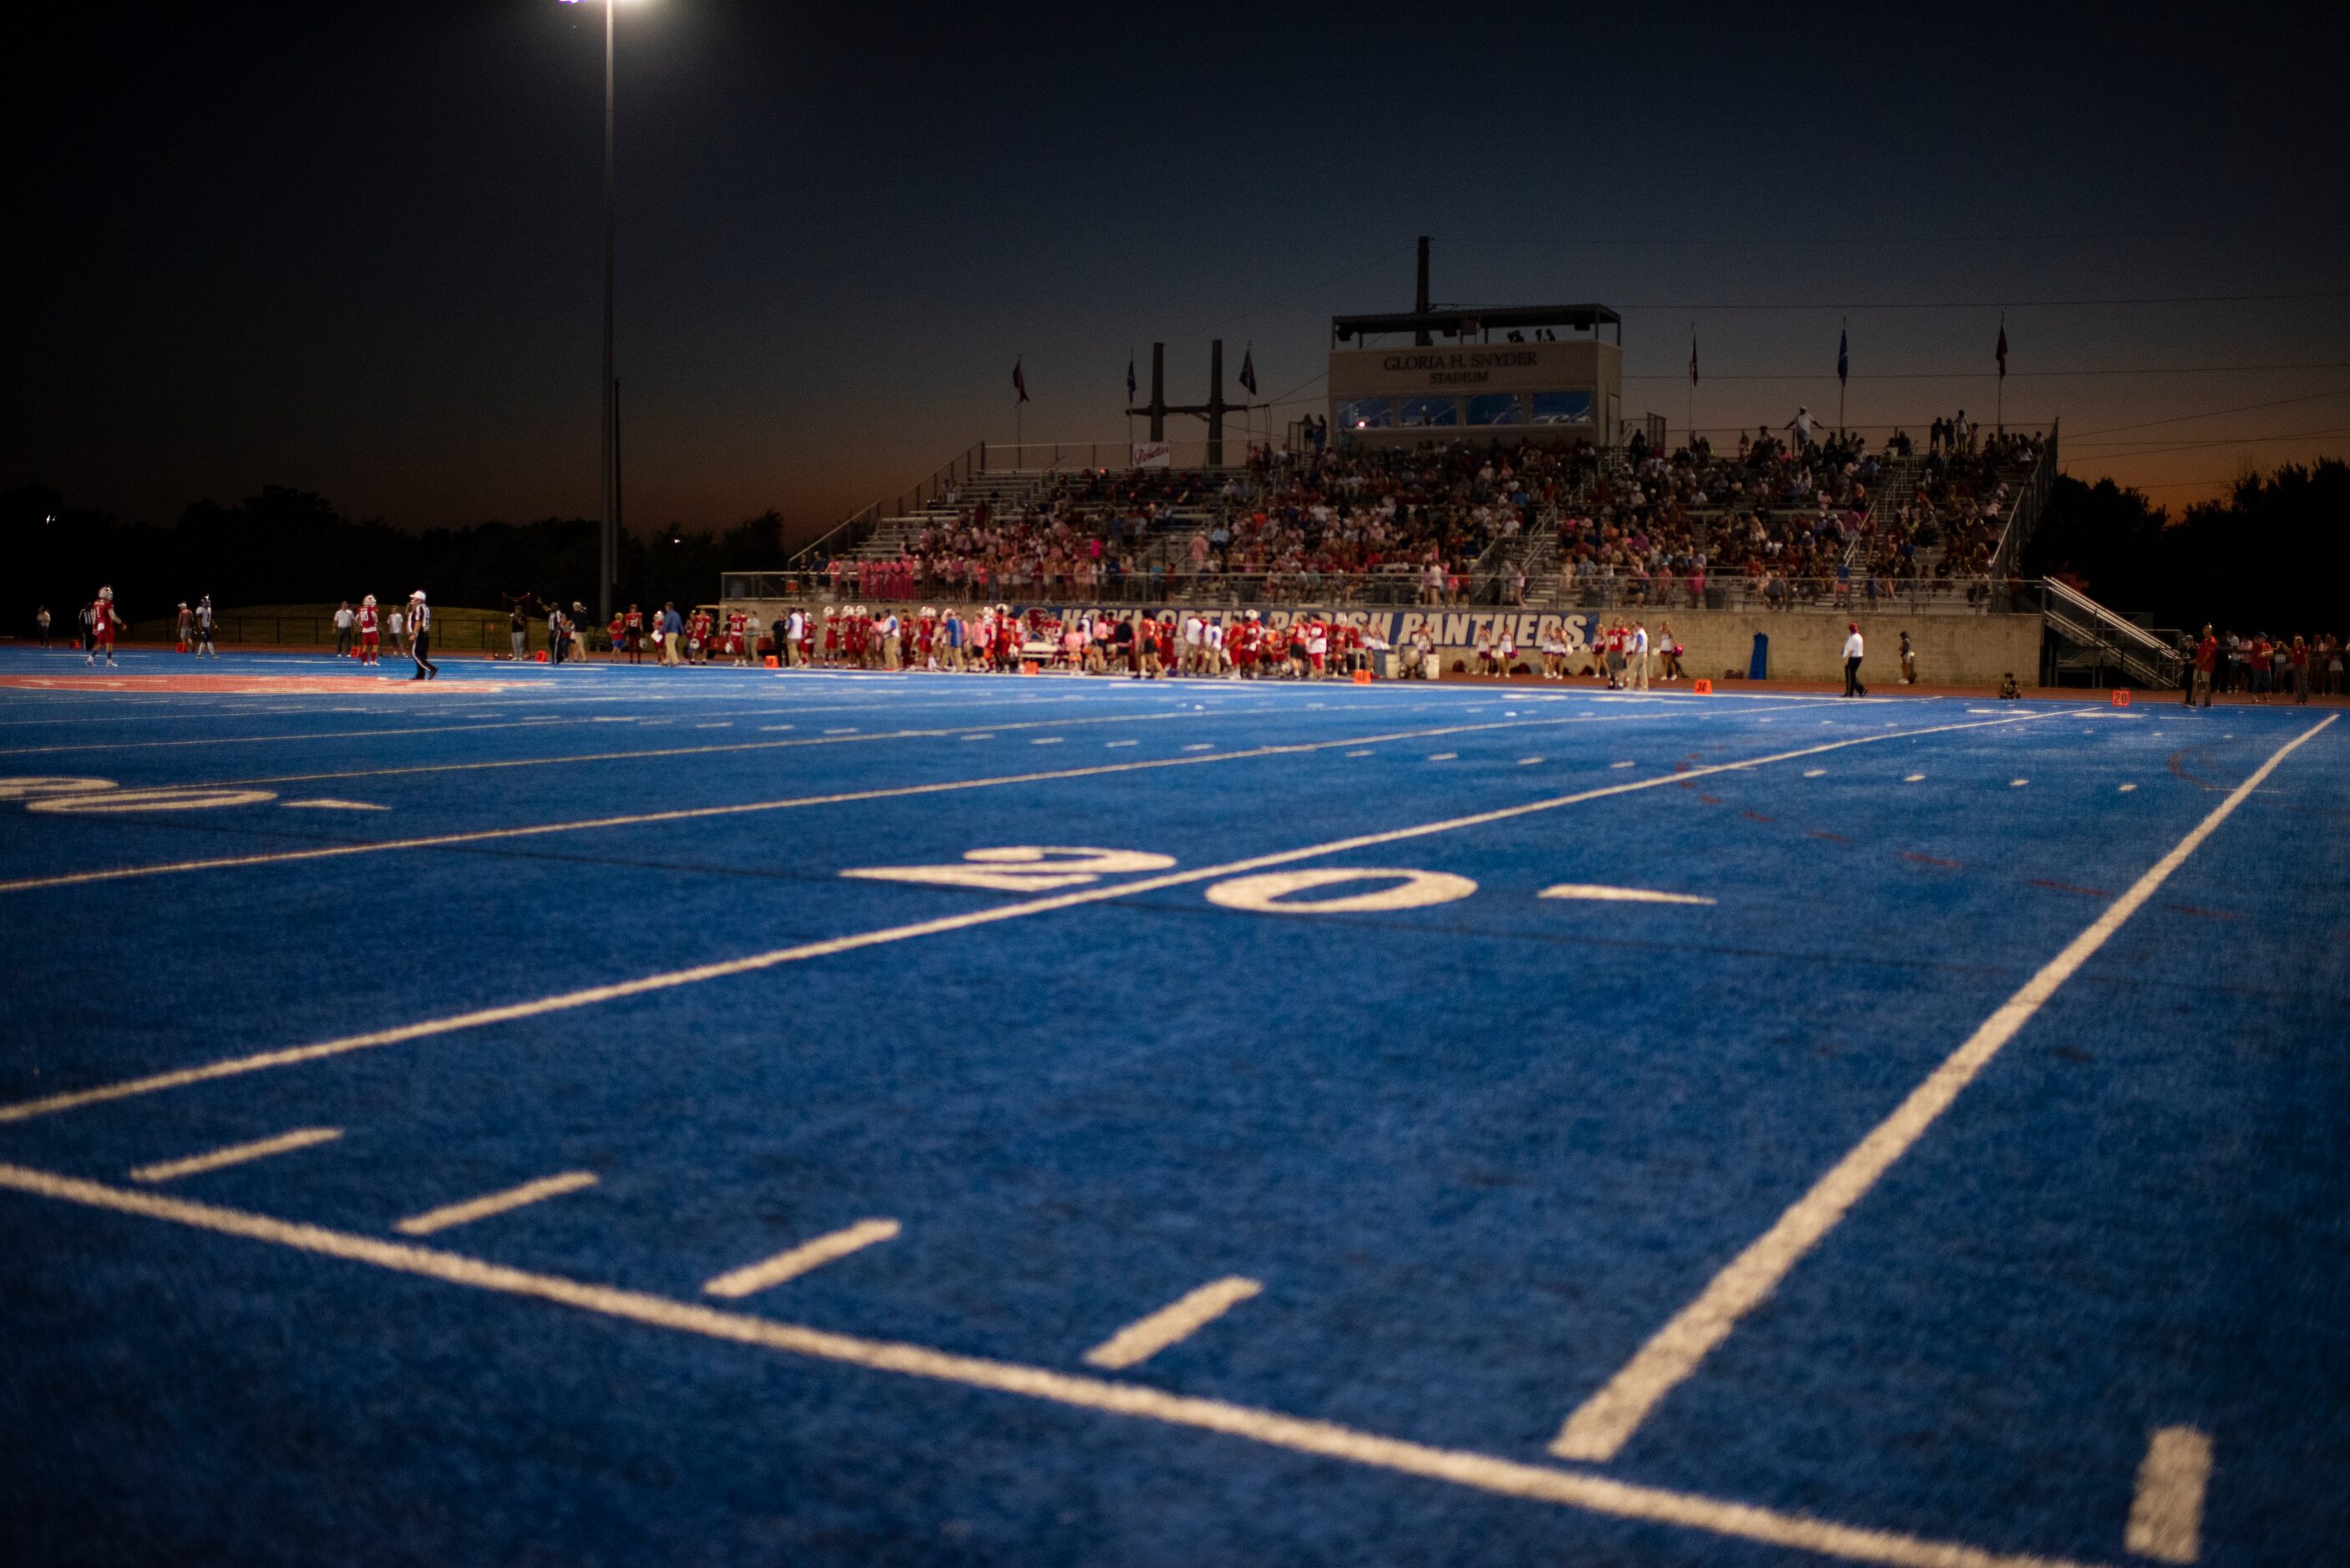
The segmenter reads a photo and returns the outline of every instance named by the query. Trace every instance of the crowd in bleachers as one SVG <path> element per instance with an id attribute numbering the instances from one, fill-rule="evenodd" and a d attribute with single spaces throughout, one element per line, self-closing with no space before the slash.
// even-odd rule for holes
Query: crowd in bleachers
<path id="1" fill-rule="evenodd" d="M 1705 439 L 1669 453 L 1649 452 L 1636 436 L 1621 470 L 1602 477 L 1578 507 L 1558 518 L 1560 572 L 1571 601 L 1708 603 L 1731 597 L 1776 607 L 1827 599 L 1845 606 L 1904 597 L 1932 587 L 1981 597 L 2013 497 L 2044 449 L 2039 436 L 1958 437 L 1963 419 L 1937 422 L 1927 453 L 1916 462 L 1914 493 L 1892 505 L 1877 505 L 1876 495 L 1891 458 L 1917 458 L 1911 439 L 1900 432 L 1877 451 L 1858 435 L 1785 440 L 1767 429 L 1740 436 L 1733 450 L 1717 452 Z"/>
<path id="2" fill-rule="evenodd" d="M 869 598 L 1005 597 L 1072 602 L 1115 593 L 1127 577 L 1147 576 L 1150 566 L 1139 557 L 1170 514 L 1213 503 L 1212 483 L 1195 471 L 1141 470 L 1128 472 L 1086 471 L 1058 476 L 1042 494 L 1014 510 L 982 496 L 967 502 L 951 488 L 931 507 L 896 556 L 875 560 L 837 559 L 827 569 L 837 589 Z"/>
<path id="3" fill-rule="evenodd" d="M 1536 530 L 1554 530 L 1560 590 L 1571 604 L 1871 602 L 1933 590 L 1986 597 L 2002 531 L 2045 448 L 2038 434 L 1981 435 L 1960 419 L 1935 421 L 1923 454 L 1904 432 L 1877 448 L 1860 436 L 1758 430 L 1719 452 L 1703 437 L 1682 449 L 1652 451 L 1638 433 L 1620 453 L 1602 454 L 1586 444 L 1474 442 L 1253 453 L 1227 476 L 1178 470 L 1070 473 L 1017 508 L 945 493 L 889 559 L 840 559 L 828 567 L 837 591 L 869 599 L 1156 600 L 1232 578 L 1231 592 L 1275 601 L 1305 596 L 1430 604 L 1461 601 L 1482 558 L 1506 603 L 1524 597 L 1522 563 L 1551 557 Z M 1914 483 L 1886 505 L 1876 498 L 1892 460 Z"/>
<path id="4" fill-rule="evenodd" d="M 1452 602 L 1461 597 L 1469 569 L 1490 546 L 1537 526 L 1587 483 L 1598 462 L 1587 444 L 1493 443 L 1255 454 L 1229 518 L 1211 531 L 1195 560 L 1202 570 L 1284 581 L 1374 573 L 1404 578 L 1418 603 Z"/>

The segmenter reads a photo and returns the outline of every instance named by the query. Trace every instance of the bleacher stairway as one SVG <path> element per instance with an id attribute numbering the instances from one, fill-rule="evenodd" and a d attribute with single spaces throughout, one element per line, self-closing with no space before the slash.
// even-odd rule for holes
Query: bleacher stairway
<path id="1" fill-rule="evenodd" d="M 2178 689 L 2185 676 L 2185 659 L 2179 650 L 2165 639 L 2054 579 L 2042 583 L 2044 637 L 2043 682 L 2051 685 L 2066 685 L 2065 675 L 2080 676 L 2087 685 L 2119 684 L 2155 689 Z"/>

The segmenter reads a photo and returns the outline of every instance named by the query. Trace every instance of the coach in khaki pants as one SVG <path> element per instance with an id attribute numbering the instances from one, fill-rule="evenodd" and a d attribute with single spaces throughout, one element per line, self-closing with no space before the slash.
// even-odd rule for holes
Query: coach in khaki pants
<path id="1" fill-rule="evenodd" d="M 665 665 L 679 666 L 682 664 L 683 638 L 684 628 L 682 619 L 672 602 L 665 603 L 661 617 L 662 642 L 662 661 Z"/>
<path id="2" fill-rule="evenodd" d="M 1651 651 L 1650 638 L 1644 622 L 1636 622 L 1628 648 L 1629 662 L 1626 683 L 1627 690 L 1649 691 Z"/>

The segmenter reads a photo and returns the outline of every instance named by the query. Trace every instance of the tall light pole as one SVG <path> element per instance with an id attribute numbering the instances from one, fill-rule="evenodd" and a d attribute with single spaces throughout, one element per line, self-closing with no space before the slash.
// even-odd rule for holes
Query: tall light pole
<path id="1" fill-rule="evenodd" d="M 615 43 L 618 0 L 606 0 L 604 146 L 604 259 L 601 429 L 602 519 L 599 534 L 598 626 L 609 624 L 618 551 L 617 524 L 616 397 L 614 372 L 615 171 Z"/>
<path id="2" fill-rule="evenodd" d="M 605 0 L 604 209 L 603 348 L 600 401 L 601 491 L 601 520 L 598 536 L 598 625 L 609 623 L 618 555 L 619 482 L 617 443 L 617 396 L 614 372 L 615 173 L 615 56 L 617 0 Z"/>

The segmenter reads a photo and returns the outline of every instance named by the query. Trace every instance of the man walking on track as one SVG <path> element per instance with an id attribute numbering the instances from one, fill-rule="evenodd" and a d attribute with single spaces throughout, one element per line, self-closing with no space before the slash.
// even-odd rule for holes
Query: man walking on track
<path id="1" fill-rule="evenodd" d="M 1846 682 L 1845 697 L 1866 697 L 1866 688 L 1860 682 L 1859 673 L 1864 655 L 1864 642 L 1856 622 L 1848 623 L 1848 636 L 1843 649 Z"/>
<path id="2" fill-rule="evenodd" d="M 430 657 L 431 617 L 424 590 L 419 589 L 412 593 L 407 618 L 410 649 L 417 668 L 412 680 L 430 680 L 437 678 L 438 669 Z"/>

